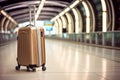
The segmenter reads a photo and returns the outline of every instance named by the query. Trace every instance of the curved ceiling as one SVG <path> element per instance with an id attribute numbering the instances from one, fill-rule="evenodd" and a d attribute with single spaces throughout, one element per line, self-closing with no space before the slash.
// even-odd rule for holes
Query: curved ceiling
<path id="1" fill-rule="evenodd" d="M 19 23 L 27 21 L 29 21 L 29 5 L 35 5 L 35 6 L 37 10 L 39 3 L 40 5 L 41 0 L 0 0 L 0 7 L 4 10 Z M 39 16 L 38 20 L 49 20 L 53 17 L 57 15 L 59 13 L 64 9 L 67 7 L 68 7 L 68 5 L 72 3 L 73 0 L 46 0 L 46 1 L 42 10 L 41 9 L 41 14 Z M 33 18 L 33 14 L 32 12 L 32 16 Z"/>

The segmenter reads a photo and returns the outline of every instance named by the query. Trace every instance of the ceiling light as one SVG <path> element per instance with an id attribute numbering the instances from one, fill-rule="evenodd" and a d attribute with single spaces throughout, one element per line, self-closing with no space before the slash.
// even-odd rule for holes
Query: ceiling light
<path id="1" fill-rule="evenodd" d="M 18 23 L 10 16 L 3 10 L 0 11 L 0 12 L 12 22 L 17 25 Z"/>
<path id="2" fill-rule="evenodd" d="M 39 5 L 37 12 L 35 16 L 35 20 L 37 20 L 39 16 L 39 14 L 40 14 L 43 7 L 46 0 L 42 0 L 40 4 Z"/>
<path id="3" fill-rule="evenodd" d="M 72 8 L 76 6 L 76 5 L 81 1 L 77 0 L 72 4 L 71 3 L 70 8 Z"/>

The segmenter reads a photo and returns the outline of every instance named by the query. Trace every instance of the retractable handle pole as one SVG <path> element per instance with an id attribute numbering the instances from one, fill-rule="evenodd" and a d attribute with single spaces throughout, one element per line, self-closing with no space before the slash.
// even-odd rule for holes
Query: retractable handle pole
<path id="1" fill-rule="evenodd" d="M 36 12 L 36 6 L 34 5 L 29 5 L 29 21 L 31 26 L 33 24 L 35 28 L 36 24 L 36 20 L 35 18 Z M 32 11 L 34 16 L 33 18 L 32 16 Z"/>
<path id="2" fill-rule="evenodd" d="M 29 5 L 29 19 L 30 25 L 32 23 L 32 19 L 31 15 L 32 11 L 31 9 L 31 5 Z"/>
<path id="3" fill-rule="evenodd" d="M 36 26 L 36 21 L 35 17 L 36 13 L 36 6 L 34 4 L 33 8 L 34 6 L 34 26 Z"/>

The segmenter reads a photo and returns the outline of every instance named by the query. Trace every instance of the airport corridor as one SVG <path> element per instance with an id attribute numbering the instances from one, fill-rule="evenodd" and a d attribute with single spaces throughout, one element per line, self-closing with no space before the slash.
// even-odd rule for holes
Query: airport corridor
<path id="1" fill-rule="evenodd" d="M 17 41 L 13 41 L 4 46 L 1 46 L 0 49 L 0 80 L 120 80 L 120 61 L 118 57 L 120 56 L 118 53 L 120 53 L 120 51 L 118 50 L 116 50 L 101 48 L 89 46 L 79 44 L 81 43 L 76 43 L 68 41 L 56 40 L 51 39 L 47 39 L 45 40 L 46 54 L 46 71 L 42 71 L 42 69 L 39 70 L 35 72 L 30 72 L 26 71 L 26 67 L 21 67 L 21 70 L 16 72 L 15 67 L 17 64 L 16 60 L 17 54 Z"/>

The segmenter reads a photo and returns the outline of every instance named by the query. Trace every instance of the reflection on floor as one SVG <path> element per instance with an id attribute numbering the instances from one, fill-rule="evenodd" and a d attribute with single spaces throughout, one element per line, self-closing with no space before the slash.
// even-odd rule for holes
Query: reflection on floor
<path id="1" fill-rule="evenodd" d="M 120 51 L 118 50 L 105 49 L 101 48 L 86 46 L 69 42 L 68 42 L 53 40 L 46 39 L 46 51 L 47 63 L 46 65 L 47 69 L 44 73 L 40 68 L 40 71 L 34 72 L 28 72 L 26 71 L 26 67 L 22 67 L 22 70 L 20 71 L 16 71 L 15 68 L 16 64 L 17 66 L 16 60 L 17 48 L 17 44 L 16 42 L 12 42 L 9 44 L 5 46 L 0 47 L 0 80 L 120 80 L 120 63 L 113 60 L 119 60 L 120 54 L 119 55 Z M 110 54 L 112 55 L 109 55 Z"/>

